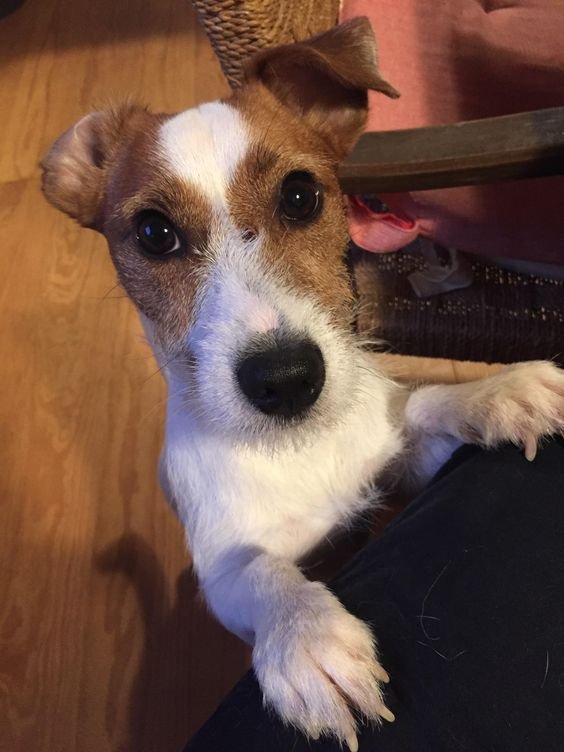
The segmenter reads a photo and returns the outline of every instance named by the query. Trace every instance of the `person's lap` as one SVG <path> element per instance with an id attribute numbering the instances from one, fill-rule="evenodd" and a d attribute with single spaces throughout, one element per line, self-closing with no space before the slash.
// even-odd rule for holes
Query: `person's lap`
<path id="1" fill-rule="evenodd" d="M 564 749 L 564 441 L 557 439 L 549 443 L 530 464 L 514 446 L 487 453 L 467 446 L 458 452 L 429 486 L 386 531 L 382 538 L 363 549 L 330 584 L 348 610 L 372 625 L 379 641 L 383 664 L 392 677 L 386 701 L 396 715 L 396 722 L 377 728 L 361 727 L 360 750 L 384 752 L 446 752 L 492 750 L 498 752 L 555 751 Z M 251 672 L 234 689 L 213 716 L 188 745 L 184 752 L 299 752 L 303 750 L 337 751 L 340 745 L 328 739 L 312 742 L 281 723 L 275 714 L 263 708 L 260 691 Z"/>

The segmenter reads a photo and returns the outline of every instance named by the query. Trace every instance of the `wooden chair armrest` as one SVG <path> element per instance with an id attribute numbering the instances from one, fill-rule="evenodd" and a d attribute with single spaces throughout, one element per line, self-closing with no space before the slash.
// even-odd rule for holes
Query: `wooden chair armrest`
<path id="1" fill-rule="evenodd" d="M 384 193 L 422 190 L 564 174 L 564 106 L 517 114 L 434 127 L 382 132 L 371 132 L 363 135 L 348 158 L 341 165 L 339 173 L 341 187 L 345 193 Z"/>

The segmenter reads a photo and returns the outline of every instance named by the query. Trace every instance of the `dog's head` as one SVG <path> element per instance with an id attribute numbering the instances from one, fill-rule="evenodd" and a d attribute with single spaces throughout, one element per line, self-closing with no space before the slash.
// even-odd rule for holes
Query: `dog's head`
<path id="1" fill-rule="evenodd" d="M 348 236 L 343 200 L 337 180 L 337 164 L 350 150 L 365 126 L 368 88 L 397 95 L 378 73 L 373 33 L 366 19 L 356 19 L 309 41 L 263 51 L 247 65 L 245 85 L 226 100 L 209 103 L 176 115 L 153 114 L 133 104 L 89 114 L 59 138 L 43 161 L 43 188 L 48 200 L 83 224 L 105 234 L 120 280 L 142 315 L 147 333 L 176 393 L 181 391 L 195 416 L 222 431 L 247 438 L 317 420 L 336 420 L 348 403 L 355 384 L 354 347 L 350 333 L 352 294 L 345 261 Z"/>

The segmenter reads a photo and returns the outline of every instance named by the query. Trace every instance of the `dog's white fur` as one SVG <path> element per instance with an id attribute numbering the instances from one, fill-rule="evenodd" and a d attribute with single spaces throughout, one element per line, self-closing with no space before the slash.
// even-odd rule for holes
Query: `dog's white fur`
<path id="1" fill-rule="evenodd" d="M 209 102 L 181 113 L 166 121 L 162 127 L 160 135 L 163 159 L 172 173 L 186 180 L 212 202 L 215 207 L 220 207 L 224 204 L 229 181 L 246 152 L 249 142 L 248 135 L 241 117 L 236 109 L 223 102 Z"/>

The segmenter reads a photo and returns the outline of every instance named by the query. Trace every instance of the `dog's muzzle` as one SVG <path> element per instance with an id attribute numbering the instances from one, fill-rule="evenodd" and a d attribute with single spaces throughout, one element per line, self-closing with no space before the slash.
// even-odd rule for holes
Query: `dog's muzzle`
<path id="1" fill-rule="evenodd" d="M 254 349 L 241 360 L 236 371 L 237 379 L 242 392 L 251 404 L 265 414 L 287 418 L 293 418 L 301 416 L 315 403 L 322 391 L 325 381 L 325 366 L 321 350 L 309 340 L 282 343 L 263 349 Z"/>

